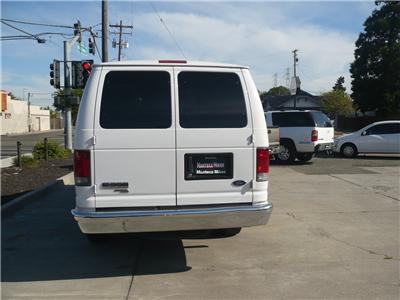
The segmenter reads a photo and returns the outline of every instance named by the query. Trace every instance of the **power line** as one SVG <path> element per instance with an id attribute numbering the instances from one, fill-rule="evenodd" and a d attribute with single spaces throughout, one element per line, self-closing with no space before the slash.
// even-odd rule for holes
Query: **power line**
<path id="1" fill-rule="evenodd" d="M 46 41 L 43 39 L 41 39 L 34 35 L 28 32 L 18 28 L 5 22 L 6 21 L 1 20 L 2 23 L 16 30 L 26 34 L 29 36 L 30 36 L 35 39 L 40 43 L 44 43 Z"/>
<path id="2" fill-rule="evenodd" d="M 40 23 L 24 21 L 21 21 L 9 19 L 1 18 L 1 21 L 5 21 L 10 22 L 22 24 L 32 25 L 41 26 L 51 27 L 66 28 L 72 29 L 75 27 L 71 26 L 61 25 L 50 24 Z"/>
<path id="3" fill-rule="evenodd" d="M 183 57 L 187 60 L 187 58 L 182 49 L 175 38 L 174 37 L 172 33 L 169 29 L 165 22 L 161 17 L 152 2 L 149 2 L 149 3 L 157 15 L 160 20 L 160 21 L 164 26 L 167 31 L 168 32 L 175 43 L 177 47 L 181 53 Z"/>

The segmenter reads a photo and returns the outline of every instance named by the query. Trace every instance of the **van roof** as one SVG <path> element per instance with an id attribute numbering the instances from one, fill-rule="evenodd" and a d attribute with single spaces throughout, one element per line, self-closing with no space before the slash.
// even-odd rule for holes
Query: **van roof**
<path id="1" fill-rule="evenodd" d="M 194 67 L 198 66 L 199 67 L 210 67 L 231 68 L 237 68 L 248 69 L 248 66 L 244 66 L 232 64 L 218 63 L 214 62 L 198 61 L 174 60 L 143 60 L 139 61 L 124 61 L 106 62 L 98 64 L 95 64 L 95 66 L 165 66 Z"/>

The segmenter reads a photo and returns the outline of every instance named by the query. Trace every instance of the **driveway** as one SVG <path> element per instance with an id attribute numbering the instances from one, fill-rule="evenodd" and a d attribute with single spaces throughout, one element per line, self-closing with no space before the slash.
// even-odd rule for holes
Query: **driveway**
<path id="1" fill-rule="evenodd" d="M 208 238 L 203 234 L 145 234 L 114 236 L 99 245 L 89 243 L 80 232 L 69 211 L 73 206 L 74 186 L 65 186 L 10 216 L 3 218 L 2 235 L 2 299 L 161 299 L 306 299 L 315 298 L 352 299 L 399 299 L 399 159 L 382 158 L 352 159 L 316 158 L 309 164 L 286 166 L 272 165 L 270 176 L 270 198 L 275 206 L 269 225 L 243 229 L 239 235 L 229 238 Z"/>

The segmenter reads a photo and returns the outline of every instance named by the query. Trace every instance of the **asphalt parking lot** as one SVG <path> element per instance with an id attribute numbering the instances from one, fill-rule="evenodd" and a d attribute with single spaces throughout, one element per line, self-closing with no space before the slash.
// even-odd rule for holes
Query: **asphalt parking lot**
<path id="1" fill-rule="evenodd" d="M 74 205 L 73 187 L 68 185 L 2 220 L 2 299 L 9 299 L 165 299 L 322 299 L 399 299 L 399 200 L 400 158 L 375 156 L 354 159 L 316 158 L 311 163 L 288 166 L 272 165 L 270 175 L 270 198 L 275 207 L 269 225 L 243 229 L 239 235 L 228 238 L 208 238 L 202 235 L 162 234 L 150 234 L 114 236 L 105 243 L 97 245 L 90 244 L 80 233 L 69 212 Z"/>

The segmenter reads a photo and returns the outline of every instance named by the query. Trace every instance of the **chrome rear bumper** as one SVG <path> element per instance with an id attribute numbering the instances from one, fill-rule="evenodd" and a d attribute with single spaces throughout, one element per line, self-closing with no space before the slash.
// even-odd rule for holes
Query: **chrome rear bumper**
<path id="1" fill-rule="evenodd" d="M 230 228 L 247 227 L 267 224 L 272 210 L 272 203 L 262 203 L 253 205 L 225 207 L 203 208 L 164 210 L 129 211 L 107 212 L 89 212 L 73 209 L 71 212 L 83 233 L 108 233 L 141 232 L 175 231 Z"/>

